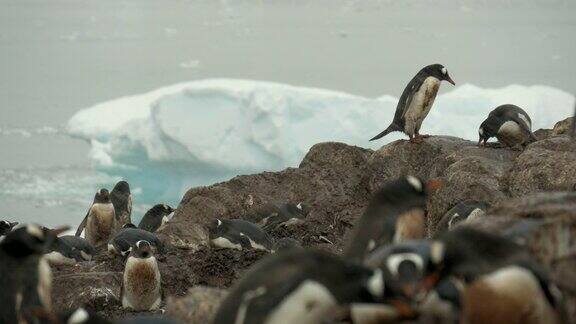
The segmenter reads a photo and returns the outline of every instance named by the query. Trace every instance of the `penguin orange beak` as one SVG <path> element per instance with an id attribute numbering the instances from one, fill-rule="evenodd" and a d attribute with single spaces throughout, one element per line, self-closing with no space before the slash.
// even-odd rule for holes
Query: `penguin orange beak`
<path id="1" fill-rule="evenodd" d="M 455 86 L 456 85 L 454 81 L 452 80 L 450 76 L 447 75 L 446 77 L 446 81 L 450 83 Z"/>

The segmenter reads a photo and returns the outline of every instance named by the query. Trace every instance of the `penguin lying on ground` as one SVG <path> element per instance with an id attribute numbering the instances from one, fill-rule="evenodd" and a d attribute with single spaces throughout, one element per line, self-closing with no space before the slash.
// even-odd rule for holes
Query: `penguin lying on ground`
<path id="1" fill-rule="evenodd" d="M 3 220 L 0 220 L 0 241 L 2 240 L 4 236 L 10 232 L 17 224 L 18 226 L 18 222 L 11 222 Z"/>
<path id="2" fill-rule="evenodd" d="M 220 305 L 213 322 L 219 324 L 300 323 L 320 323 L 330 309 L 341 304 L 378 302 L 383 296 L 385 284 L 381 271 L 369 269 L 347 261 L 335 255 L 326 252 L 296 249 L 273 255 L 262 260 L 254 266 L 231 288 L 230 292 Z"/>
<path id="3" fill-rule="evenodd" d="M 438 223 L 437 227 L 437 231 L 442 231 L 449 230 L 453 229 L 456 225 L 466 220 L 472 221 L 477 218 L 484 216 L 486 211 L 490 206 L 487 202 L 481 202 L 473 200 L 465 200 L 460 202 L 453 207 L 447 212 L 444 215 Z"/>
<path id="4" fill-rule="evenodd" d="M 51 265 L 64 265 L 62 264 L 72 265 L 84 261 L 90 261 L 96 253 L 95 248 L 88 243 L 84 238 L 69 235 L 68 236 L 56 237 L 51 245 L 48 249 L 48 253 L 44 255 L 46 259 Z"/>
<path id="5" fill-rule="evenodd" d="M 123 284 L 121 294 L 122 306 L 136 311 L 148 311 L 158 309 L 161 303 L 161 278 L 156 259 L 153 254 L 151 246 L 149 242 L 142 240 L 135 243 L 126 262 L 123 278 Z"/>
<path id="6" fill-rule="evenodd" d="M 139 241 L 143 240 L 148 242 L 151 246 L 155 248 L 157 253 L 163 253 L 163 245 L 159 238 L 154 234 L 147 231 L 141 229 L 135 228 L 126 227 L 131 225 L 126 225 L 125 224 L 125 228 L 121 229 L 108 244 L 108 252 L 119 255 L 124 256 L 128 255 L 130 252 L 132 247 Z"/>
<path id="7" fill-rule="evenodd" d="M 450 77 L 446 68 L 440 64 L 433 64 L 425 67 L 418 72 L 408 84 L 404 90 L 399 100 L 393 120 L 388 128 L 371 139 L 370 141 L 381 138 L 392 132 L 399 131 L 408 135 L 411 142 L 417 142 L 422 140 L 422 138 L 428 136 L 419 134 L 420 129 L 423 121 L 431 109 L 441 83 L 443 80 L 455 85 L 454 81 Z"/>
<path id="8" fill-rule="evenodd" d="M 165 204 L 157 204 L 147 211 L 140 222 L 138 228 L 154 233 L 165 225 L 169 221 L 169 217 L 175 210 L 171 207 Z"/>
<path id="9" fill-rule="evenodd" d="M 531 119 L 525 111 L 519 107 L 511 104 L 507 104 L 499 106 L 489 113 L 488 119 L 484 120 L 479 128 L 479 140 L 478 145 L 485 144 L 492 137 L 497 137 L 498 141 L 502 144 L 509 147 L 519 147 L 527 144 L 531 141 L 537 141 L 531 130 L 532 126 Z"/>
<path id="10" fill-rule="evenodd" d="M 211 223 L 208 229 L 209 239 L 212 246 L 220 248 L 239 249 L 237 250 L 248 249 L 254 249 L 270 251 L 273 249 L 273 240 L 261 228 L 254 224 L 245 220 L 237 219 L 228 220 L 224 219 L 214 219 Z"/>
<path id="11" fill-rule="evenodd" d="M 305 204 L 301 203 L 296 204 L 290 203 L 283 204 L 268 204 L 259 211 L 257 217 L 257 222 L 265 229 L 273 229 L 279 226 L 284 225 L 288 226 L 303 223 L 310 210 Z"/>
<path id="12" fill-rule="evenodd" d="M 366 254 L 379 246 L 385 245 L 395 242 L 425 238 L 425 208 L 427 192 L 438 188 L 442 184 L 435 180 L 425 183 L 416 177 L 408 176 L 388 183 L 373 196 L 363 215 L 358 221 L 353 231 L 352 239 L 348 241 L 343 254 L 348 259 L 352 259 L 361 262 Z"/>
<path id="13" fill-rule="evenodd" d="M 52 307 L 51 296 L 52 277 L 50 267 L 42 257 L 58 234 L 67 230 L 67 227 L 54 230 L 48 230 L 36 225 L 30 224 L 15 229 L 6 235 L 5 239 L 0 244 L 0 286 L 3 290 L 0 294 L 0 323 L 15 323 L 30 322 L 33 317 L 33 311 L 40 308 L 50 312 Z"/>
<path id="14" fill-rule="evenodd" d="M 110 193 L 110 199 L 114 207 L 117 224 L 117 228 L 121 228 L 124 224 L 131 223 L 132 201 L 132 197 L 129 184 L 125 181 L 119 181 L 115 186 Z"/>
<path id="15" fill-rule="evenodd" d="M 65 235 L 58 238 L 63 241 L 74 249 L 80 252 L 81 257 L 85 261 L 90 261 L 96 254 L 96 249 L 84 238 L 71 235 Z"/>
<path id="16" fill-rule="evenodd" d="M 114 234 L 117 229 L 117 225 L 114 207 L 111 202 L 108 190 L 104 189 L 100 189 L 95 195 L 93 203 L 89 209 L 87 214 L 77 229 L 75 236 L 80 236 L 83 230 L 85 229 L 85 239 L 91 244 L 96 247 L 106 244 Z"/>

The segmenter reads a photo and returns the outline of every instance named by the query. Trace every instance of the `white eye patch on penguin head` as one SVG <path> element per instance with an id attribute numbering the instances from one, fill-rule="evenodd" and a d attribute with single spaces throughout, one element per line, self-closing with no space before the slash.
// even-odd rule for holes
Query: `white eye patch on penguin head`
<path id="1" fill-rule="evenodd" d="M 406 180 L 413 188 L 415 190 L 418 192 L 422 192 L 424 188 L 423 189 L 423 184 L 421 180 L 413 176 L 408 176 L 407 175 Z"/>
<path id="2" fill-rule="evenodd" d="M 442 67 L 441 70 L 442 74 L 446 75 L 448 72 L 446 68 L 447 67 Z"/>
<path id="3" fill-rule="evenodd" d="M 208 226 L 208 232 L 209 236 L 211 239 L 226 231 L 226 227 L 227 227 L 222 220 L 218 219 L 213 219 Z"/>

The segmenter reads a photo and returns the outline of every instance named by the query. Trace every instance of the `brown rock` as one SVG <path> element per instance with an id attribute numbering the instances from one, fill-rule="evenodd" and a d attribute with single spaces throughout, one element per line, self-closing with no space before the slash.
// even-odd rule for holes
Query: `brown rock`
<path id="1" fill-rule="evenodd" d="M 185 323 L 211 323 L 212 319 L 220 304 L 226 295 L 226 291 L 221 289 L 204 286 L 197 286 L 190 289 L 188 293 L 183 297 L 178 298 L 172 297 L 168 298 L 166 308 L 166 316 L 177 319 Z"/>
<path id="2" fill-rule="evenodd" d="M 57 276 L 54 277 L 52 291 L 54 307 L 55 311 L 66 311 L 75 309 L 81 306 L 85 306 L 95 310 L 101 310 L 119 304 L 120 293 L 122 282 L 122 273 L 116 272 L 89 272 L 85 273 L 75 273 Z"/>
<path id="3" fill-rule="evenodd" d="M 574 120 L 575 117 L 570 117 L 558 122 L 554 125 L 552 132 L 552 135 L 569 135 L 570 131 L 571 131 Z"/>
<path id="4" fill-rule="evenodd" d="M 530 193 L 545 191 L 572 190 L 576 182 L 576 143 L 572 141 L 566 136 L 548 138 L 529 145 L 527 149 L 519 155 L 510 171 L 509 178 L 509 190 L 512 196 L 521 196 Z"/>

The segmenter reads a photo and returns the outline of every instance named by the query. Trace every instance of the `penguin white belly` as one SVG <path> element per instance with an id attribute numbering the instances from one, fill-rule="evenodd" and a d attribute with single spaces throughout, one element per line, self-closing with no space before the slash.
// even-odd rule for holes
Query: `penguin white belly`
<path id="1" fill-rule="evenodd" d="M 482 278 L 480 282 L 476 282 L 466 289 L 465 294 L 466 298 L 464 310 L 470 316 L 482 316 L 483 322 L 494 322 L 494 319 L 507 319 L 507 322 L 539 324 L 540 323 L 557 323 L 557 318 L 554 311 L 548 302 L 544 294 L 536 277 L 528 270 L 517 266 L 513 266 L 498 270 Z M 477 291 L 487 290 L 491 291 L 490 299 L 486 300 L 484 295 L 481 301 L 490 307 L 490 302 L 498 303 L 498 307 L 494 306 L 492 314 L 485 314 L 484 310 L 489 308 L 479 307 L 479 313 L 474 313 L 474 307 L 467 309 L 467 305 L 476 306 L 474 298 Z"/>
<path id="2" fill-rule="evenodd" d="M 52 275 L 51 269 L 48 263 L 44 257 L 41 257 L 39 261 L 38 267 L 39 274 L 38 289 L 38 293 L 41 302 L 44 307 L 50 312 L 52 305 L 51 301 Z"/>
<path id="3" fill-rule="evenodd" d="M 92 245 L 98 246 L 108 242 L 116 228 L 116 222 L 113 204 L 101 204 L 97 203 L 92 206 L 88 217 L 86 229 L 86 238 Z"/>
<path id="4" fill-rule="evenodd" d="M 496 137 L 498 138 L 499 142 L 503 144 L 511 147 L 517 145 L 522 144 L 528 139 L 528 135 L 522 129 L 520 125 L 513 121 L 508 121 L 503 123 L 498 130 Z"/>
<path id="5" fill-rule="evenodd" d="M 129 257 L 127 261 L 123 278 L 123 289 L 122 304 L 124 308 L 130 308 L 138 311 L 151 310 L 157 309 L 160 306 L 161 296 L 160 288 L 161 278 L 155 257 L 151 257 L 144 259 Z"/>
<path id="6" fill-rule="evenodd" d="M 423 121 L 429 112 L 434 102 L 435 98 L 440 86 L 440 80 L 434 77 L 427 77 L 422 84 L 417 93 L 415 93 L 411 102 L 404 115 L 405 124 L 404 129 L 406 134 L 414 135 L 420 128 Z"/>
<path id="7" fill-rule="evenodd" d="M 337 301 L 327 288 L 319 283 L 311 280 L 308 280 L 301 283 L 300 286 L 285 297 L 281 304 L 278 305 L 275 311 L 270 314 L 265 322 L 267 324 L 292 323 L 311 324 L 320 323 L 323 316 L 331 307 L 337 304 Z"/>
<path id="8" fill-rule="evenodd" d="M 241 244 L 237 243 L 233 243 L 228 239 L 224 237 L 219 237 L 211 240 L 212 245 L 216 247 L 223 248 L 233 249 L 242 250 L 242 248 Z"/>

